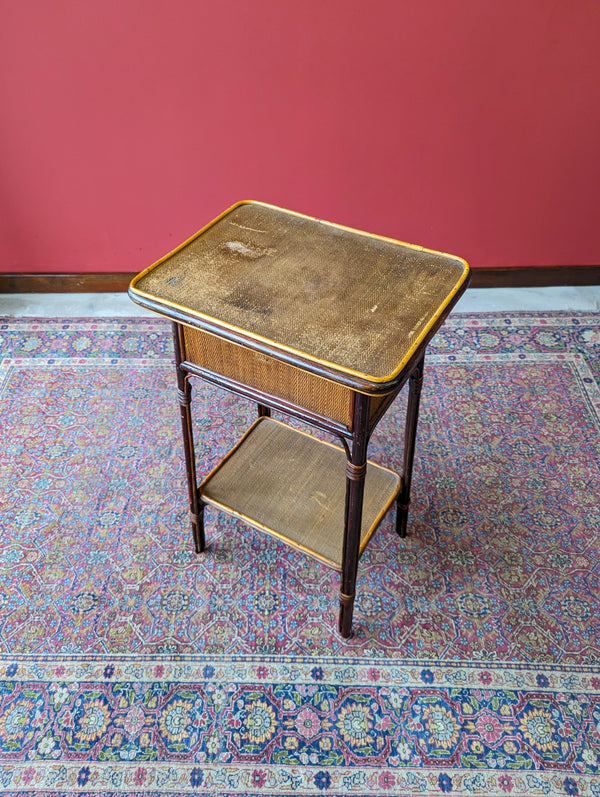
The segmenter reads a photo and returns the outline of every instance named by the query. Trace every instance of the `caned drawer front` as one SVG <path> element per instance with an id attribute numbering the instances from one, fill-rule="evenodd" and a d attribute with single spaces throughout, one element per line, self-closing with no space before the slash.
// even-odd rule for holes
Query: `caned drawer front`
<path id="1" fill-rule="evenodd" d="M 289 402 L 322 416 L 344 424 L 351 430 L 352 424 L 353 390 L 285 363 L 200 330 L 184 327 L 185 359 L 192 363 Z"/>

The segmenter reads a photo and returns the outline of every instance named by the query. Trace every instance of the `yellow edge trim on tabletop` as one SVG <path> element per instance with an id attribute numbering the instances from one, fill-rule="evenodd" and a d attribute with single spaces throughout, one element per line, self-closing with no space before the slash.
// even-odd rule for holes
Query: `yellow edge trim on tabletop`
<path id="1" fill-rule="evenodd" d="M 136 288 L 137 283 L 155 268 L 183 249 L 234 210 L 244 205 L 257 205 L 358 235 L 406 247 L 418 251 L 442 256 L 463 264 L 463 274 L 430 321 L 415 340 L 397 367 L 387 376 L 377 377 L 322 359 L 227 323 L 223 321 L 168 300 L 160 299 L 162 304 L 184 312 L 233 332 L 237 333 L 279 350 L 346 374 L 366 380 L 374 384 L 381 384 L 391 381 L 399 375 L 437 320 L 468 277 L 470 268 L 466 260 L 457 256 L 349 227 L 332 222 L 324 221 L 314 217 L 266 203 L 252 200 L 243 200 L 233 205 L 176 248 L 134 277 L 130 285 L 130 290 L 138 296 L 157 301 L 155 297 Z"/>

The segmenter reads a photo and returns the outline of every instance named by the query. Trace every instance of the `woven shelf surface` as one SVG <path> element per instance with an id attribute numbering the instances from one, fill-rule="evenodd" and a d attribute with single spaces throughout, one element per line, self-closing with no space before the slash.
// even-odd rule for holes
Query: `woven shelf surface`
<path id="1" fill-rule="evenodd" d="M 335 569 L 341 570 L 346 480 L 346 455 L 342 448 L 324 442 L 270 418 L 261 418 L 253 425 L 240 442 L 200 485 L 199 491 L 203 501 L 238 517 L 251 525 L 275 536 L 302 550 Z M 401 481 L 398 474 L 369 461 L 366 475 L 361 537 L 361 552 L 398 493 Z"/>

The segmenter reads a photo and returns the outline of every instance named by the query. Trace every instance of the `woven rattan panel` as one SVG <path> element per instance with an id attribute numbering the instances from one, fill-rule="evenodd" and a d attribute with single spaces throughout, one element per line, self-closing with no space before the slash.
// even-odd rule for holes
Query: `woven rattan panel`
<path id="1" fill-rule="evenodd" d="M 239 205 L 180 249 L 144 274 L 135 285 L 135 291 L 213 322 L 242 331 L 300 353 L 309 360 L 321 362 L 374 381 L 384 381 L 395 374 L 466 277 L 468 268 L 460 259 L 358 233 L 267 206 L 252 203 Z"/>
<path id="2" fill-rule="evenodd" d="M 195 364 L 292 403 L 317 414 L 341 423 L 351 429 L 352 407 L 352 390 L 287 364 L 205 332 L 184 327 L 185 359 Z"/>
<path id="3" fill-rule="evenodd" d="M 255 424 L 236 449 L 207 478 L 200 486 L 200 495 L 204 501 L 234 514 L 250 524 L 287 541 L 337 569 L 341 569 L 346 481 L 345 471 L 346 457 L 342 449 L 323 442 L 271 419 L 263 418 Z M 396 474 L 373 463 L 368 463 L 366 476 L 361 533 L 361 552 L 397 494 L 401 481 Z"/>

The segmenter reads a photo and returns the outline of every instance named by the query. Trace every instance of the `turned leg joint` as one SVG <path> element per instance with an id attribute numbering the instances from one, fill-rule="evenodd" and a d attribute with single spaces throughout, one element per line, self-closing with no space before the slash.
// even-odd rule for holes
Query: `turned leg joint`
<path id="1" fill-rule="evenodd" d="M 339 596 L 340 605 L 347 606 L 352 606 L 354 602 L 356 593 L 349 595 L 344 594 L 340 591 Z"/>
<path id="2" fill-rule="evenodd" d="M 339 596 L 340 608 L 338 625 L 338 629 L 342 637 L 347 639 L 352 636 L 352 619 L 355 594 L 349 595 L 340 592 Z"/>
<path id="3" fill-rule="evenodd" d="M 203 515 L 190 511 L 190 515 L 194 544 L 194 546 L 196 553 L 200 553 L 204 551 L 205 547 L 205 538 L 203 520 Z"/>
<path id="4" fill-rule="evenodd" d="M 421 368 L 417 373 L 413 373 L 410 378 L 411 383 L 412 381 L 413 388 L 419 392 L 421 391 L 424 379 L 424 374 Z"/>
<path id="5" fill-rule="evenodd" d="M 366 462 L 359 466 L 355 465 L 351 462 L 347 462 L 346 467 L 346 475 L 349 480 L 354 481 L 363 481 L 366 475 L 367 465 Z"/>
<path id="6" fill-rule="evenodd" d="M 410 500 L 406 500 L 401 503 L 397 502 L 396 529 L 397 534 L 402 538 L 405 538 L 407 533 L 407 523 Z"/>

